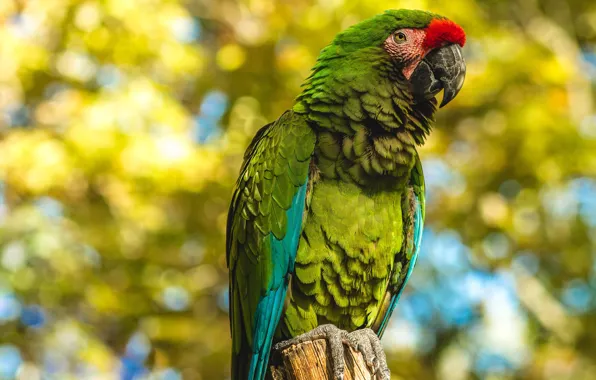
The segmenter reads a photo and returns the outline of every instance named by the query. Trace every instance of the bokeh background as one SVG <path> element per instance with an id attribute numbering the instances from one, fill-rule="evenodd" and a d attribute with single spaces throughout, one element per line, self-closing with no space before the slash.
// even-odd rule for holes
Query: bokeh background
<path id="1" fill-rule="evenodd" d="M 244 148 L 257 129 L 289 108 L 320 49 L 340 30 L 388 8 L 425 8 L 448 16 L 465 27 L 469 40 L 464 50 L 468 65 L 467 82 L 457 99 L 439 113 L 437 127 L 421 152 L 428 186 L 427 226 L 419 263 L 383 340 L 395 379 L 511 379 L 596 380 L 596 3 L 592 0 L 449 0 L 440 1 L 294 0 L 0 0 L 0 379 L 124 379 L 199 380 L 229 378 L 228 302 L 224 242 L 227 207 Z"/>

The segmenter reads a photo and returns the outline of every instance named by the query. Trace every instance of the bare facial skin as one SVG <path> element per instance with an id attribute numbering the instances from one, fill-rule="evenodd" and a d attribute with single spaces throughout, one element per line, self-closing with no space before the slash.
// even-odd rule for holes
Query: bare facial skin
<path id="1" fill-rule="evenodd" d="M 404 66 L 402 72 L 405 78 L 409 80 L 414 70 L 430 49 L 424 47 L 424 40 L 427 32 L 423 29 L 400 29 L 395 32 L 385 40 L 384 47 L 389 54 L 395 59 L 400 62 L 403 62 Z"/>

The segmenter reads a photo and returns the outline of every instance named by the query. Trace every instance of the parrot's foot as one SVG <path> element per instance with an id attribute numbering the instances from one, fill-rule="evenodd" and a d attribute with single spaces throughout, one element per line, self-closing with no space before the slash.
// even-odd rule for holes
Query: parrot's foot
<path id="1" fill-rule="evenodd" d="M 318 326 L 318 327 L 304 334 L 292 339 L 275 344 L 274 350 L 281 351 L 293 345 L 320 339 L 326 339 L 330 348 L 333 370 L 333 378 L 336 380 L 343 380 L 345 367 L 344 352 L 344 343 L 348 344 L 355 350 L 361 353 L 367 365 L 375 371 L 378 379 L 386 380 L 390 380 L 390 372 L 388 368 L 385 355 L 378 337 L 371 329 L 362 329 L 349 333 L 330 324 Z"/>
<path id="2" fill-rule="evenodd" d="M 368 328 L 353 331 L 347 335 L 348 342 L 352 345 L 353 348 L 361 353 L 367 365 L 372 368 L 378 379 L 385 380 L 391 380 L 390 371 L 387 364 L 386 357 L 379 338 L 373 330 Z"/>

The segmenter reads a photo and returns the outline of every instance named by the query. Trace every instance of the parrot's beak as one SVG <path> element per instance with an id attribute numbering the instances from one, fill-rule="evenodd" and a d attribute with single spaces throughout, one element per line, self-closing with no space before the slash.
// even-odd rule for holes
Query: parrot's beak
<path id="1" fill-rule="evenodd" d="M 431 99 L 435 96 L 442 90 L 444 90 L 444 95 L 440 107 L 447 105 L 450 101 L 454 99 L 461 89 L 465 80 L 466 66 L 462 54 L 460 46 L 456 44 L 450 44 L 430 51 L 418 65 L 411 76 L 410 80 L 415 101 L 418 102 Z"/>

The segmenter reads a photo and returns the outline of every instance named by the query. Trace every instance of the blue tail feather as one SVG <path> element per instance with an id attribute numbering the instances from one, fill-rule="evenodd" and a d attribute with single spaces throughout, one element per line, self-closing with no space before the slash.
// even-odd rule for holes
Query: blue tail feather
<path id="1" fill-rule="evenodd" d="M 423 221 L 422 208 L 420 203 L 418 197 L 415 197 L 414 231 L 413 237 L 414 241 L 413 250 L 412 254 L 405 278 L 397 293 L 392 296 L 389 306 L 377 333 L 380 338 L 382 336 L 390 318 L 398 302 L 407 282 L 411 275 L 415 266 L 420 248 L 423 228 Z"/>
<path id="2" fill-rule="evenodd" d="M 261 380 L 265 378 L 273 337 L 282 313 L 287 289 L 288 273 L 293 272 L 294 265 L 302 224 L 302 220 L 307 187 L 306 183 L 299 188 L 292 201 L 291 207 L 286 211 L 287 219 L 287 229 L 284 238 L 279 240 L 270 233 L 270 241 L 273 266 L 271 280 L 268 293 L 260 299 L 254 317 L 254 334 L 251 359 L 248 380 Z"/>

